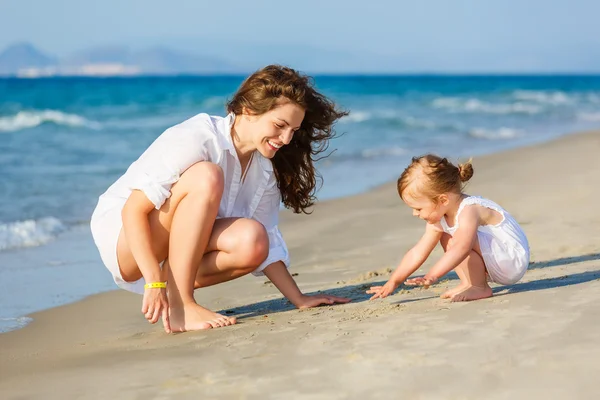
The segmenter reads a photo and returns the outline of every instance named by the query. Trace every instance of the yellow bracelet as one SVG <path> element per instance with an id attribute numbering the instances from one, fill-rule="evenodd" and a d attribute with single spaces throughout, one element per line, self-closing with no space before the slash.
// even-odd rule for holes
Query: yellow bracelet
<path id="1" fill-rule="evenodd" d="M 146 283 L 144 286 L 145 289 L 158 288 L 166 288 L 166 286 L 167 282 L 155 282 L 151 283 Z"/>

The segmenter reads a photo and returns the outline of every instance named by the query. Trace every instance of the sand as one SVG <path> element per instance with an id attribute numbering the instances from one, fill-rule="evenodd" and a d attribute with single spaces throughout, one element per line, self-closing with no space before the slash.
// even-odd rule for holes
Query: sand
<path id="1" fill-rule="evenodd" d="M 463 399 L 597 399 L 597 378 L 600 371 L 600 198 L 600 132 L 590 132 L 567 136 L 553 142 L 473 159 L 475 175 L 466 192 L 488 197 L 505 207 L 522 225 L 529 238 L 533 263 L 522 281 L 512 286 L 494 286 L 493 298 L 466 303 L 450 303 L 437 296 L 458 282 L 453 273 L 429 289 L 403 287 L 385 300 L 369 301 L 364 289 L 374 283 L 384 283 L 402 255 L 421 236 L 424 226 L 398 198 L 393 184 L 384 185 L 362 195 L 317 204 L 311 217 L 282 212 L 281 228 L 290 248 L 294 274 L 301 289 L 307 293 L 321 291 L 353 298 L 353 303 L 299 311 L 293 308 L 265 278 L 248 277 L 195 292 L 199 304 L 239 317 L 239 325 L 211 331 L 166 335 L 159 324 L 150 327 L 140 314 L 141 297 L 122 291 L 103 293 L 76 303 L 33 314 L 34 321 L 23 329 L 0 335 L 0 397 L 4 399 L 172 399 L 349 399 L 360 398 Z M 440 253 L 439 248 L 419 272 L 424 273 Z"/>

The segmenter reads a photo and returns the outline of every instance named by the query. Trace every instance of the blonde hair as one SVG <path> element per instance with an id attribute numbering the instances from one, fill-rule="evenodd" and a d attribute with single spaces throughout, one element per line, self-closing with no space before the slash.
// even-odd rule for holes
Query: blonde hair
<path id="1" fill-rule="evenodd" d="M 417 186 L 415 189 L 418 193 L 426 196 L 435 202 L 440 194 L 447 193 L 454 193 L 461 194 L 464 186 L 463 183 L 468 181 L 473 175 L 473 169 L 471 159 L 465 163 L 456 166 L 444 158 L 432 154 L 428 154 L 420 157 L 413 157 L 411 164 L 403 171 L 397 182 L 397 187 L 399 195 L 403 199 L 403 195 L 407 188 L 414 182 Z"/>

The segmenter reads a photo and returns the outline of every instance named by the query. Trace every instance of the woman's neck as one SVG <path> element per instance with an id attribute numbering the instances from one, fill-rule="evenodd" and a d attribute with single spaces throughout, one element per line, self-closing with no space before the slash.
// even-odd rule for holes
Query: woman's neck
<path id="1" fill-rule="evenodd" d="M 256 149 L 255 145 L 245 132 L 246 132 L 245 126 L 241 116 L 236 116 L 234 123 L 232 127 L 231 132 L 232 141 L 238 157 L 242 166 L 246 165 L 250 159 L 252 154 Z"/>

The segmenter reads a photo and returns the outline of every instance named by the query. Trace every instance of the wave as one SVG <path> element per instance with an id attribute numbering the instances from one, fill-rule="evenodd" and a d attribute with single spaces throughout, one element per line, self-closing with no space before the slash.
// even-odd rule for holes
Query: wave
<path id="1" fill-rule="evenodd" d="M 382 148 L 366 149 L 360 152 L 361 158 L 367 159 L 383 156 L 396 156 L 408 154 L 408 150 L 400 147 L 391 146 L 391 147 Z"/>
<path id="2" fill-rule="evenodd" d="M 590 93 L 589 95 L 588 93 L 587 100 L 590 102 L 596 104 L 600 103 L 600 95 L 596 93 Z"/>
<path id="3" fill-rule="evenodd" d="M 31 247 L 41 245 L 50 241 L 68 228 L 58 219 L 53 217 L 47 217 L 41 219 L 20 221 L 4 224 L 0 224 L 0 251 L 10 249 L 25 247 Z"/>
<path id="4" fill-rule="evenodd" d="M 524 90 L 517 90 L 512 93 L 513 97 L 519 100 L 532 101 L 544 104 L 557 105 L 565 104 L 569 104 L 575 101 L 565 93 L 561 91 L 546 91 Z"/>
<path id="5" fill-rule="evenodd" d="M 404 148 L 396 146 L 389 146 L 391 147 L 379 148 L 370 148 L 352 152 L 344 153 L 335 152 L 320 161 L 324 164 L 329 164 L 337 162 L 354 161 L 364 161 L 380 157 L 397 157 L 406 155 L 409 151 Z"/>
<path id="6" fill-rule="evenodd" d="M 581 113 L 577 114 L 577 119 L 584 121 L 599 122 L 600 120 L 600 112 L 594 112 L 590 113 Z"/>
<path id="7" fill-rule="evenodd" d="M 97 122 L 88 120 L 85 118 L 75 114 L 69 114 L 54 110 L 36 110 L 32 111 L 21 111 L 14 115 L 10 116 L 0 117 L 0 132 L 12 132 L 35 127 L 45 123 L 53 123 L 59 125 L 74 127 L 85 127 L 93 129 L 100 129 L 101 125 Z"/>
<path id="8" fill-rule="evenodd" d="M 362 122 L 367 121 L 373 118 L 373 114 L 369 113 L 370 112 L 357 111 L 353 111 L 348 115 L 344 117 L 343 117 L 341 121 L 346 122 L 353 122 L 358 123 Z"/>
<path id="9" fill-rule="evenodd" d="M 468 132 L 469 136 L 480 139 L 495 140 L 511 139 L 516 137 L 520 135 L 522 131 L 512 128 L 502 127 L 497 129 L 473 128 Z"/>
<path id="10" fill-rule="evenodd" d="M 537 114 L 543 112 L 543 107 L 539 105 L 524 103 L 526 102 L 504 103 L 491 103 L 472 98 L 467 99 L 456 97 L 443 97 L 432 100 L 432 108 L 445 109 L 451 112 L 460 113 L 478 113 L 501 114 Z"/>
<path id="11" fill-rule="evenodd" d="M 32 318 L 24 316 L 20 317 L 10 318 L 0 318 L 0 333 L 9 332 L 7 331 L 23 328 L 33 320 Z"/>
<path id="12" fill-rule="evenodd" d="M 411 129 L 436 130 L 444 130 L 459 131 L 463 128 L 457 124 L 443 123 L 439 123 L 425 119 L 422 119 L 410 116 L 400 115 L 393 111 L 390 110 L 386 111 L 380 111 L 376 113 L 372 113 L 364 111 L 353 111 L 347 116 L 340 121 L 345 122 L 360 123 L 368 121 L 379 122 L 383 122 L 397 126 Z"/>

